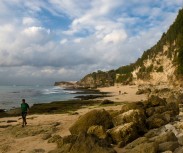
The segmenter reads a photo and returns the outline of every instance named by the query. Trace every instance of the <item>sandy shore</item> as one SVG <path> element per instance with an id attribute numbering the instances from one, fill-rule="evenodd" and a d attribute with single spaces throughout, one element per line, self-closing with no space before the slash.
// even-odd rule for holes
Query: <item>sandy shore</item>
<path id="1" fill-rule="evenodd" d="M 10 117 L 0 118 L 0 152 L 4 153 L 8 152 L 9 153 L 30 153 L 34 151 L 34 149 L 42 149 L 46 153 L 56 148 L 56 143 L 48 143 L 48 140 L 43 140 L 44 133 L 51 133 L 52 136 L 57 134 L 61 136 L 65 136 L 70 134 L 69 127 L 77 120 L 79 116 L 84 114 L 93 109 L 101 109 L 103 108 L 107 110 L 117 110 L 121 109 L 121 105 L 116 106 L 109 106 L 105 107 L 97 106 L 91 106 L 77 110 L 78 114 L 72 115 L 67 113 L 65 114 L 61 114 L 39 115 L 28 115 L 27 118 L 28 125 L 22 129 L 21 124 L 22 121 L 20 117 Z M 111 92 L 111 97 L 104 98 L 106 99 L 112 100 L 116 102 L 131 102 L 138 101 L 146 99 L 146 95 L 136 95 L 136 91 L 138 90 L 137 86 L 113 86 L 115 87 L 100 88 L 100 91 Z M 46 132 L 41 129 L 43 127 L 48 130 Z M 119 95 L 119 89 L 122 92 Z"/>
<path id="2" fill-rule="evenodd" d="M 131 86 L 128 85 L 124 86 L 117 85 L 109 87 L 97 88 L 102 92 L 110 92 L 111 97 L 107 97 L 103 99 L 107 99 L 117 102 L 132 102 L 139 101 L 147 99 L 147 96 L 143 94 L 139 95 L 136 95 L 136 93 L 138 90 L 138 86 L 135 85 Z M 120 92 L 122 93 L 119 93 Z"/>

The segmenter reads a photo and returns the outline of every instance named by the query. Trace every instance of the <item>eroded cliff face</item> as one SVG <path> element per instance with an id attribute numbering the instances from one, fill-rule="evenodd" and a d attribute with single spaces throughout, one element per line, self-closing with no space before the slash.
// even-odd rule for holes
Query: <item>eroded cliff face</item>
<path id="1" fill-rule="evenodd" d="M 174 59 L 178 56 L 175 54 L 171 56 L 173 57 L 168 57 L 167 53 L 169 49 L 170 45 L 167 44 L 162 47 L 164 48 L 157 53 L 153 58 L 149 58 L 143 61 L 143 65 L 141 68 L 140 66 L 136 68 L 135 69 L 132 73 L 133 77 L 133 83 L 138 84 L 150 84 L 154 85 L 169 84 L 179 84 L 179 82 L 177 82 L 176 76 L 173 74 L 175 74 L 177 69 L 177 65 L 173 64 L 174 63 Z M 143 67 L 144 71 L 142 69 Z M 176 51 L 176 48 L 175 49 Z"/>
<path id="2" fill-rule="evenodd" d="M 97 72 L 96 72 L 86 75 L 84 78 L 77 82 L 77 84 L 79 84 L 81 86 L 88 88 L 93 88 L 100 87 L 113 86 L 115 81 L 114 76 L 115 78 L 115 72 L 113 71 L 109 72 L 105 72 L 99 71 Z"/>
<path id="3" fill-rule="evenodd" d="M 94 87 L 110 86 L 115 84 L 113 83 L 130 84 L 146 84 L 159 85 L 163 84 L 175 86 L 183 86 L 183 9 L 180 10 L 176 19 L 174 23 L 170 27 L 167 32 L 163 34 L 160 40 L 151 48 L 144 52 L 142 56 L 136 62 L 129 65 L 120 67 L 116 70 L 114 70 L 107 72 L 95 72 L 84 77 L 80 82 L 83 86 Z"/>

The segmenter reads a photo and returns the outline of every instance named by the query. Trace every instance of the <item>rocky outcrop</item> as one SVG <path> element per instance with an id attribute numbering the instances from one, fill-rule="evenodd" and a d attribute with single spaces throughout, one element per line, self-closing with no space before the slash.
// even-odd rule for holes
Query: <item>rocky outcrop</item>
<path id="1" fill-rule="evenodd" d="M 48 153 L 116 153 L 116 152 L 109 143 L 104 139 L 99 139 L 96 137 L 92 135 L 87 135 L 89 134 L 83 133 L 81 132 L 76 138 L 71 141 L 62 141 L 62 145 L 59 146 L 59 148 Z"/>
<path id="2" fill-rule="evenodd" d="M 65 82 L 67 81 L 62 81 L 60 82 L 56 82 L 55 81 L 54 86 L 59 86 L 65 88 L 77 88 L 78 86 L 76 82 L 74 81 Z"/>
<path id="3" fill-rule="evenodd" d="M 173 151 L 181 145 L 183 141 L 181 135 L 177 135 L 177 132 L 174 128 L 167 124 L 175 120 L 176 116 L 179 112 L 178 105 L 177 101 L 173 100 L 171 98 L 163 99 L 155 96 L 151 96 L 147 101 L 127 104 L 122 106 L 121 110 L 115 111 L 110 113 L 103 109 L 93 110 L 80 117 L 70 128 L 71 135 L 60 139 L 60 136 L 56 141 L 58 148 L 55 152 L 68 153 L 111 153 L 115 151 L 110 144 L 116 145 L 118 148 L 122 148 L 126 151 L 123 153 L 154 153 L 168 151 Z"/>
<path id="4" fill-rule="evenodd" d="M 90 127 L 96 125 L 102 126 L 106 129 L 112 128 L 113 126 L 112 118 L 108 112 L 103 109 L 101 110 L 93 110 L 80 117 L 70 128 L 69 131 L 70 129 L 71 134 L 73 134 L 77 135 L 81 132 L 87 132 Z"/>
<path id="5" fill-rule="evenodd" d="M 115 82 L 115 72 L 113 71 L 106 72 L 98 71 L 99 72 L 95 72 L 87 75 L 79 81 L 76 83 L 79 85 L 86 88 L 93 88 L 100 87 L 113 86 Z"/>

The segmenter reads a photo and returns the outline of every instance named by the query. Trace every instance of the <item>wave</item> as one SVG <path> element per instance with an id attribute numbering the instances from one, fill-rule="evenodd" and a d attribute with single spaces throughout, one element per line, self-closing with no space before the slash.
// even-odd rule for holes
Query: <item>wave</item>
<path id="1" fill-rule="evenodd" d="M 42 94 L 47 94 L 45 95 L 52 94 L 59 94 L 64 93 L 63 90 L 63 88 L 57 87 L 52 87 L 54 88 L 50 88 L 44 89 L 42 90 Z"/>

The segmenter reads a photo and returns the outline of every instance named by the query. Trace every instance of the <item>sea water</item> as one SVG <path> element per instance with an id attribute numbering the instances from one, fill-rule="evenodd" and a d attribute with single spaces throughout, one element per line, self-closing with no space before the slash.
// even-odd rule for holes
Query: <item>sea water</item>
<path id="1" fill-rule="evenodd" d="M 74 91 L 68 91 L 63 89 L 63 88 L 55 86 L 18 86 L 15 85 L 11 86 L 0 86 L 0 109 L 9 109 L 13 108 L 20 107 L 21 101 L 23 99 L 27 100 L 26 101 L 30 106 L 36 103 L 46 103 L 54 101 L 60 101 L 72 99 L 76 96 L 78 95 L 72 93 L 76 92 Z"/>

